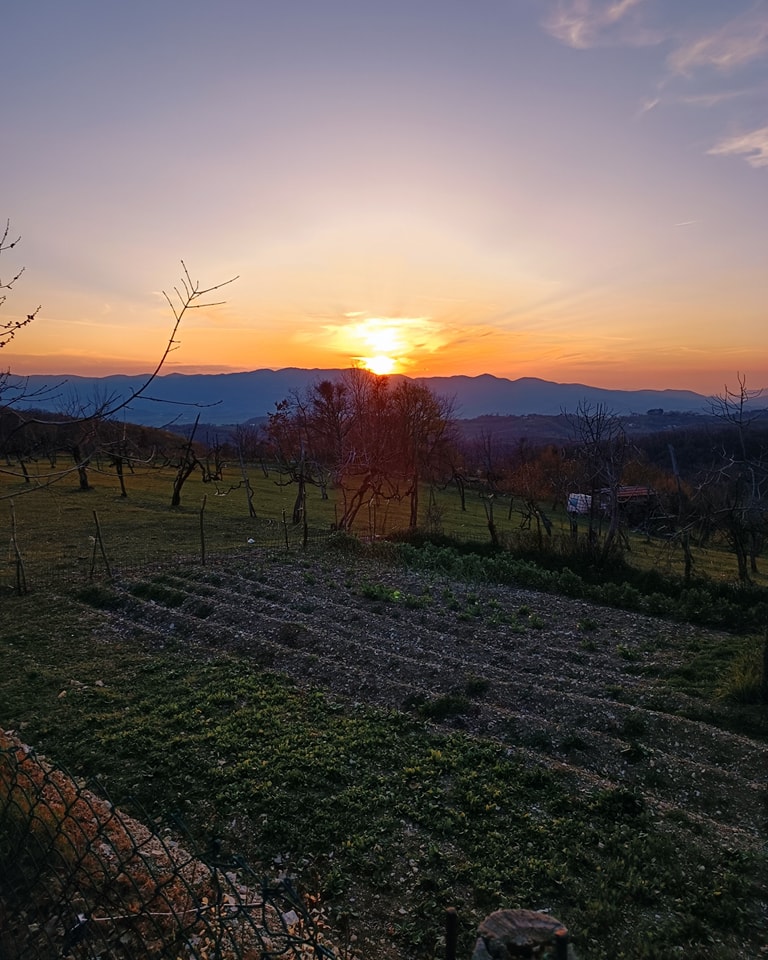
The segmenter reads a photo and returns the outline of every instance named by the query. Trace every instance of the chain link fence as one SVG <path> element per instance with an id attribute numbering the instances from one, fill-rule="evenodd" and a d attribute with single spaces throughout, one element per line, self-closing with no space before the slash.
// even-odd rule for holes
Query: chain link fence
<path id="1" fill-rule="evenodd" d="M 7 960 L 247 960 L 352 958 L 329 942 L 327 925 L 319 905 L 299 896 L 289 878 L 265 879 L 238 859 L 216 864 L 207 862 L 168 831 L 149 828 L 41 757 L 10 733 L 0 733 L 0 957 Z"/>

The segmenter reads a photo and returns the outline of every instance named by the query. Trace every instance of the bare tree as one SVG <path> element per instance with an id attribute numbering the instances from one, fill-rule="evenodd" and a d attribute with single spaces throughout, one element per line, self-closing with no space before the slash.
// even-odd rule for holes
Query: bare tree
<path id="1" fill-rule="evenodd" d="M 32 399 L 25 380 L 12 379 L 9 370 L 0 371 L 0 405 L 6 406 L 11 402 Z M 21 319 L 13 319 L 0 324 L 0 350 L 8 345 L 22 329 L 34 321 L 41 308 L 39 304 L 32 312 L 27 314 Z M 8 294 L 23 274 L 25 267 L 16 268 L 9 279 L 4 279 L 0 273 L 0 309 L 6 303 Z M 20 235 L 11 240 L 10 227 L 10 220 L 7 221 L 0 240 L 0 256 L 14 249 L 21 240 Z M 34 391 L 34 396 L 43 397 L 46 390 Z"/>
<path id="2" fill-rule="evenodd" d="M 51 461 L 51 469 L 28 484 L 23 492 L 30 492 L 60 481 L 74 472 L 78 474 L 80 489 L 89 489 L 88 466 L 95 453 L 95 444 L 99 435 L 98 424 L 116 420 L 120 416 L 125 416 L 138 398 L 160 403 L 164 402 L 148 395 L 149 388 L 161 371 L 169 355 L 178 345 L 177 335 L 187 311 L 215 306 L 222 302 L 206 299 L 212 294 L 233 282 L 237 277 L 207 287 L 193 280 L 183 260 L 180 284 L 173 288 L 172 294 L 163 291 L 173 318 L 171 333 L 159 360 L 150 374 L 127 397 L 116 393 L 83 401 L 76 397 L 70 399 L 69 414 L 54 416 L 26 409 L 32 396 L 40 402 L 51 397 L 53 387 L 29 394 L 24 378 L 12 378 L 9 371 L 0 375 L 0 406 L 15 416 L 15 426 L 4 436 L 5 444 L 34 427 L 52 429 L 66 440 L 65 444 L 74 461 L 70 468 L 55 470 L 55 455 Z M 32 322 L 39 311 L 39 307 L 24 319 L 0 325 L 0 347 L 5 346 L 23 327 Z M 14 248 L 20 239 L 9 240 L 10 225 L 6 224 L 5 232 L 0 240 L 0 253 Z M 0 280 L 0 291 L 11 289 L 23 272 L 22 267 L 7 281 Z M 7 476 L 27 479 L 23 466 L 19 473 L 9 469 L 0 471 Z M 0 499 L 6 499 L 20 492 L 1 494 Z M 6 293 L 1 293 L 0 306 L 5 301 Z M 79 427 L 79 435 L 75 432 L 74 425 Z"/>
<path id="3" fill-rule="evenodd" d="M 301 520 L 307 485 L 312 484 L 322 489 L 331 481 L 339 497 L 338 528 L 350 530 L 363 510 L 368 510 L 370 535 L 379 533 L 390 503 L 408 500 L 410 527 L 415 527 L 418 517 L 420 484 L 430 483 L 439 463 L 450 469 L 441 452 L 447 441 L 452 405 L 431 393 L 425 386 L 406 381 L 392 389 L 388 379 L 354 367 L 335 382 L 321 381 L 309 388 L 305 395 L 295 394 L 277 404 L 269 419 L 268 431 L 276 457 L 291 481 L 299 486 L 293 522 Z"/>
<path id="4" fill-rule="evenodd" d="M 724 532 L 736 557 L 739 581 L 749 582 L 752 574 L 757 573 L 757 559 L 763 547 L 768 527 L 768 451 L 751 441 L 750 426 L 758 417 L 749 406 L 762 395 L 762 391 L 748 389 L 745 375 L 737 374 L 737 389 L 725 387 L 724 392 L 711 398 L 710 403 L 711 412 L 734 429 L 735 445 L 730 450 L 724 447 L 719 451 L 719 461 L 697 487 L 699 511 L 707 513 L 711 523 Z"/>
<path id="5" fill-rule="evenodd" d="M 192 427 L 188 438 L 181 451 L 173 484 L 171 502 L 171 507 L 179 507 L 181 503 L 181 492 L 184 485 L 196 467 L 201 465 L 194 444 L 194 438 L 199 422 L 199 413 Z"/>
<path id="6" fill-rule="evenodd" d="M 306 397 L 294 392 L 290 398 L 276 403 L 274 411 L 268 415 L 267 434 L 275 457 L 278 462 L 281 476 L 276 482 L 279 486 L 297 485 L 292 514 L 293 526 L 302 525 L 306 545 L 308 533 L 307 502 L 307 487 L 314 486 L 320 488 L 325 499 L 330 469 L 317 448 L 322 445 L 322 417 L 313 418 L 313 392 L 311 389 Z"/>
<path id="7" fill-rule="evenodd" d="M 476 441 L 475 457 L 479 464 L 478 474 L 482 479 L 488 494 L 493 495 L 497 493 L 500 485 L 504 479 L 500 464 L 501 449 L 497 438 L 490 431 L 482 429 Z"/>
<path id="8" fill-rule="evenodd" d="M 577 447 L 577 455 L 581 463 L 583 480 L 589 492 L 590 500 L 590 511 L 588 517 L 588 546 L 590 551 L 605 561 L 614 547 L 620 528 L 619 490 L 627 455 L 628 445 L 623 426 L 619 418 L 602 404 L 593 405 L 587 402 L 580 402 L 575 414 L 569 416 Z M 607 519 L 608 527 L 600 548 L 600 532 L 604 515 Z"/>
<path id="9" fill-rule="evenodd" d="M 444 468 L 447 460 L 443 455 L 450 438 L 450 428 L 454 418 L 453 402 L 435 394 L 424 384 L 402 381 L 393 392 L 392 400 L 399 425 L 398 434 L 401 444 L 401 467 L 406 480 L 405 496 L 410 500 L 409 527 L 414 530 L 418 525 L 419 511 L 419 490 L 421 482 L 428 482 L 431 487 L 442 464 Z"/>

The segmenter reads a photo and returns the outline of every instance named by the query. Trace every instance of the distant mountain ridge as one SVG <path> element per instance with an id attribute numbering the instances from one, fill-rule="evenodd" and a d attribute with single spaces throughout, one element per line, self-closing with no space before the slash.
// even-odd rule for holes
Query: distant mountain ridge
<path id="1" fill-rule="evenodd" d="M 601 404 L 617 415 L 643 414 L 650 409 L 699 413 L 708 411 L 708 397 L 688 390 L 612 390 L 576 383 L 561 383 L 528 377 L 512 380 L 484 374 L 476 376 L 409 378 L 395 374 L 391 380 L 413 379 L 425 384 L 438 395 L 454 398 L 457 418 L 469 419 L 485 415 L 517 416 L 537 414 L 552 416 L 565 412 L 574 412 L 580 403 Z M 163 426 L 174 420 L 188 422 L 199 412 L 203 421 L 213 424 L 234 424 L 265 416 L 274 409 L 274 404 L 295 391 L 301 392 L 318 380 L 338 378 L 344 371 L 340 369 L 283 368 L 278 370 L 262 369 L 241 373 L 217 374 L 166 374 L 157 377 L 147 391 L 147 396 L 132 403 L 125 415 L 126 420 L 148 426 Z M 44 405 L 64 411 L 77 405 L 109 396 L 127 397 L 144 383 L 148 376 L 118 375 L 99 377 L 34 375 L 10 380 L 27 383 L 27 394 L 44 387 L 53 388 L 52 397 Z M 41 406 L 40 400 L 28 402 L 28 406 Z"/>

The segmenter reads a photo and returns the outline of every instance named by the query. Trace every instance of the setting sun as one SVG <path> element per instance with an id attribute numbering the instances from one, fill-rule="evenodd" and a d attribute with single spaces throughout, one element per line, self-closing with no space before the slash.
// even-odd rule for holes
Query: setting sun
<path id="1" fill-rule="evenodd" d="M 434 353 L 444 342 L 445 338 L 438 325 L 431 317 L 369 317 L 362 313 L 349 313 L 345 315 L 346 322 L 325 325 L 325 332 L 334 349 L 348 354 L 352 362 L 378 375 L 384 375 L 404 372 L 418 363 L 423 356 Z"/>
<path id="2" fill-rule="evenodd" d="M 359 357 L 358 360 L 364 368 L 377 375 L 386 375 L 395 372 L 397 361 L 392 357 L 384 355 L 380 355 L 372 357 Z"/>
<path id="3" fill-rule="evenodd" d="M 383 375 L 395 372 L 399 365 L 399 357 L 408 352 L 411 347 L 404 332 L 403 321 L 391 318 L 368 318 L 357 323 L 353 329 L 355 337 L 374 353 L 369 356 L 363 354 L 355 359 L 366 369 L 378 375 Z"/>

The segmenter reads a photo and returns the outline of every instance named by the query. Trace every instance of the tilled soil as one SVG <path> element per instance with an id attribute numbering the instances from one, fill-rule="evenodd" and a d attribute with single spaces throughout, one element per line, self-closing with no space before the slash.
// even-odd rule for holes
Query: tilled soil
<path id="1" fill-rule="evenodd" d="M 768 807 L 768 744 L 730 731 L 727 705 L 715 705 L 675 692 L 667 680 L 708 638 L 736 642 L 725 634 L 522 588 L 456 581 L 436 574 L 407 570 L 356 556 L 281 556 L 256 553 L 218 565 L 158 574 L 159 600 L 140 600 L 133 584 L 124 582 L 125 604 L 110 620 L 120 637 L 139 636 L 159 647 L 181 644 L 210 657 L 229 650 L 311 688 L 322 689 L 347 702 L 429 714 L 436 725 L 504 743 L 514 757 L 553 769 L 569 780 L 576 792 L 625 786 L 641 796 L 673 834 L 682 829 L 681 844 L 695 843 L 721 850 L 764 850 Z M 351 892 L 357 919 L 346 956 L 377 960 L 408 960 L 391 935 L 391 916 L 403 907 L 362 883 Z M 162 604 L 162 589 L 178 590 L 173 607 Z M 444 703 L 459 709 L 425 711 Z"/>
<path id="2" fill-rule="evenodd" d="M 630 786 L 661 813 L 679 810 L 730 845 L 754 849 L 765 843 L 768 746 L 722 728 L 718 710 L 671 690 L 663 678 L 687 661 L 691 647 L 712 631 L 511 586 L 469 584 L 358 558 L 288 558 L 254 555 L 221 567 L 197 568 L 192 574 L 162 575 L 162 583 L 188 594 L 180 608 L 132 597 L 111 623 L 123 635 L 139 627 L 160 646 L 171 638 L 197 648 L 233 650 L 309 686 L 325 689 L 354 702 L 404 710 L 451 693 L 476 690 L 469 708 L 443 721 L 449 726 L 508 743 L 531 758 L 572 776 L 584 787 Z"/>

